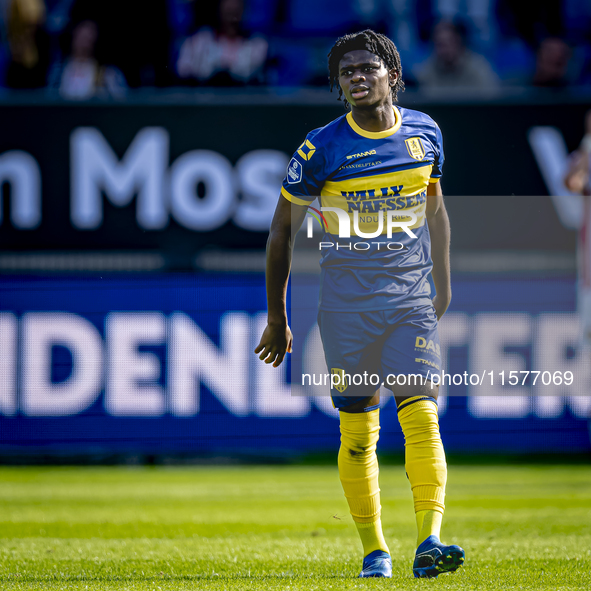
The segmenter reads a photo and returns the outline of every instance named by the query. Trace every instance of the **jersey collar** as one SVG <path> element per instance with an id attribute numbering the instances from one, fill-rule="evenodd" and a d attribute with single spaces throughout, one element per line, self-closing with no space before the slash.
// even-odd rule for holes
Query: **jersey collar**
<path id="1" fill-rule="evenodd" d="M 400 128 L 402 121 L 402 117 L 400 111 L 393 104 L 393 108 L 395 119 L 395 123 L 393 127 L 379 132 L 373 132 L 362 129 L 354 120 L 351 111 L 346 115 L 346 119 L 351 128 L 359 135 L 372 139 L 381 139 L 395 134 Z"/>

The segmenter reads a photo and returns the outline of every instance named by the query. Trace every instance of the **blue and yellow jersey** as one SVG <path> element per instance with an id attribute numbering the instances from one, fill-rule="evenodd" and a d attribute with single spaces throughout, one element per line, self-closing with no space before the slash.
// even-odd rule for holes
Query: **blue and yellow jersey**
<path id="1" fill-rule="evenodd" d="M 430 303 L 430 288 L 427 278 L 432 268 L 429 233 L 425 215 L 427 186 L 441 178 L 444 157 L 441 131 L 435 122 L 425 113 L 394 106 L 395 126 L 380 132 L 370 132 L 360 128 L 349 113 L 310 133 L 291 159 L 281 191 L 284 198 L 297 205 L 310 205 L 317 197 L 321 207 L 338 208 L 348 214 L 351 238 L 339 238 L 339 219 L 336 212 L 323 212 L 325 218 L 323 242 L 332 243 L 333 247 L 322 248 L 320 309 L 338 311 L 364 311 L 408 307 Z M 391 228 L 391 238 L 387 237 L 387 211 L 396 219 L 413 220 L 409 213 L 416 215 L 416 222 L 409 227 L 418 238 L 413 238 L 398 227 Z M 382 232 L 373 238 L 362 238 L 364 234 L 377 233 L 382 218 Z"/>

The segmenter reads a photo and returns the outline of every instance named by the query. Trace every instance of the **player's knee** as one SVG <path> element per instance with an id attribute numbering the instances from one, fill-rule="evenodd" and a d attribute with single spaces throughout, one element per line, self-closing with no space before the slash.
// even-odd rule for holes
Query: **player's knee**
<path id="1" fill-rule="evenodd" d="M 347 455 L 349 462 L 356 463 L 365 463 L 372 458 L 375 454 L 376 449 L 376 445 L 367 445 L 365 446 L 361 444 L 351 446 L 350 443 L 345 442 L 343 446 L 343 450 Z"/>
<path id="2" fill-rule="evenodd" d="M 368 456 L 375 453 L 378 439 L 378 433 L 362 432 L 353 432 L 341 429 L 341 445 L 349 457 L 353 460 L 366 458 Z"/>
<path id="3" fill-rule="evenodd" d="M 379 419 L 378 410 L 367 413 L 341 413 L 341 422 L 340 426 L 341 434 L 341 450 L 347 457 L 348 461 L 359 462 L 364 462 L 375 453 L 377 442 L 379 438 Z"/>

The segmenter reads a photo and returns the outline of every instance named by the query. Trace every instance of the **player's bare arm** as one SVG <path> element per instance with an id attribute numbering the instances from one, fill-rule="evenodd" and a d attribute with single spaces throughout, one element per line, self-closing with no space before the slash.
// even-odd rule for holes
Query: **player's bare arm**
<path id="1" fill-rule="evenodd" d="M 584 194 L 589 182 L 589 156 L 580 150 L 577 150 L 570 155 L 567 172 L 564 179 L 564 183 L 567 189 L 573 193 L 579 194 Z"/>
<path id="2" fill-rule="evenodd" d="M 288 324 L 286 305 L 287 287 L 291 264 L 292 252 L 295 235 L 301 226 L 308 207 L 293 204 L 280 196 L 271 225 L 267 246 L 266 273 L 266 284 L 268 311 L 268 324 L 255 351 L 265 363 L 278 367 L 282 362 L 287 352 L 291 352 L 292 334 Z"/>
<path id="3" fill-rule="evenodd" d="M 569 191 L 582 195 L 589 194 L 589 190 L 590 184 L 589 180 L 590 176 L 591 146 L 591 110 L 586 114 L 585 125 L 585 135 L 578 150 L 572 153 L 569 159 L 568 168 L 564 180 L 564 184 Z"/>
<path id="4" fill-rule="evenodd" d="M 431 256 L 433 264 L 432 275 L 436 290 L 436 294 L 433 303 L 438 320 L 443 316 L 451 301 L 450 263 L 449 259 L 450 237 L 450 225 L 448 216 L 445 206 L 440 181 L 428 185 L 427 194 L 426 214 L 431 240 Z"/>

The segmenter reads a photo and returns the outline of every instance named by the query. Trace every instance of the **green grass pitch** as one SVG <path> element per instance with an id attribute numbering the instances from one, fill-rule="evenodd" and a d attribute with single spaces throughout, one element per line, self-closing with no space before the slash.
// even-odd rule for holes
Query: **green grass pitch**
<path id="1" fill-rule="evenodd" d="M 381 479 L 384 530 L 393 556 L 393 579 L 358 580 L 362 551 L 340 487 L 336 466 L 313 466 L 150 468 L 0 468 L 0 589 L 161 590 L 217 589 L 248 590 L 435 589 L 480 590 L 521 589 L 542 590 L 591 589 L 591 466 L 450 466 L 443 541 L 462 544 L 467 554 L 465 566 L 454 574 L 442 575 L 436 580 L 414 580 L 412 573 L 415 533 L 411 496 L 402 466 L 382 466 Z"/>

